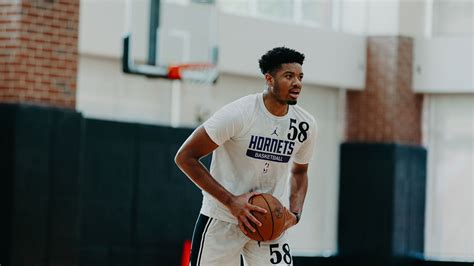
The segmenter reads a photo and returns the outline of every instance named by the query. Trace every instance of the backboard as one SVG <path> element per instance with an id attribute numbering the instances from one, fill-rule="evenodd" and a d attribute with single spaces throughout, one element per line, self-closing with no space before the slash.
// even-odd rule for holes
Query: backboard
<path id="1" fill-rule="evenodd" d="M 132 56 L 132 41 L 133 29 L 124 34 L 123 45 L 123 72 L 131 74 L 144 75 L 148 77 L 161 78 L 170 78 L 169 71 L 173 69 L 173 79 L 188 79 L 206 83 L 210 80 L 216 82 L 218 74 L 216 65 L 218 61 L 217 22 L 217 10 L 215 5 L 211 3 L 200 3 L 190 2 L 178 4 L 171 1 L 148 0 L 148 14 L 149 18 L 147 36 L 137 36 L 133 38 L 147 38 L 147 49 L 146 64 L 137 64 L 138 60 Z M 192 67 L 193 71 L 198 71 L 205 68 L 205 73 L 190 76 L 180 75 L 181 66 L 189 66 L 206 66 L 202 68 Z M 132 9 L 140 7 L 132 0 L 128 0 L 127 9 L 128 20 L 133 24 L 135 20 L 130 14 L 135 14 L 135 18 L 141 15 Z M 213 73 L 215 77 L 209 77 L 206 73 Z M 181 69 L 190 69 L 184 67 Z"/>

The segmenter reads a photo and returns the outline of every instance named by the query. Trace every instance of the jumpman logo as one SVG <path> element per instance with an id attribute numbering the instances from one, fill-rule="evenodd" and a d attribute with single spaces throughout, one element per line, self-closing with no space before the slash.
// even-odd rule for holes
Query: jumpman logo
<path id="1" fill-rule="evenodd" d="M 277 131 L 278 128 L 275 128 L 275 129 L 271 135 L 271 136 L 274 135 L 278 136 Z"/>

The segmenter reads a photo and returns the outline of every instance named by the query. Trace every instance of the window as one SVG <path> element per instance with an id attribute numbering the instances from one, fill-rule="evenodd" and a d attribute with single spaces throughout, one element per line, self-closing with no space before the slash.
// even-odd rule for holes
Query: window
<path id="1" fill-rule="evenodd" d="M 322 27 L 331 27 L 331 17 L 333 7 L 330 0 L 218 0 L 219 7 L 226 12 L 240 15 L 249 16 L 291 23 Z"/>
<path id="2" fill-rule="evenodd" d="M 463 261 L 474 261 L 474 168 L 473 164 L 474 158 L 474 95 L 430 95 L 425 98 L 426 119 L 424 136 L 428 151 L 427 198 L 425 224 L 425 256 L 431 259 L 440 260 Z"/>
<path id="3" fill-rule="evenodd" d="M 320 27 L 327 28 L 331 26 L 331 20 L 332 6 L 330 0 L 322 0 L 318 1 L 310 0 L 301 0 L 302 17 L 301 18 L 302 22 L 305 24 L 315 25 Z"/>
<path id="4" fill-rule="evenodd" d="M 258 17 L 278 19 L 284 21 L 293 21 L 294 17 L 294 0 L 265 0 L 261 1 L 256 1 L 257 13 Z"/>
<path id="5" fill-rule="evenodd" d="M 444 0 L 433 0 L 432 13 L 433 11 L 432 32 L 433 36 L 465 35 L 472 36 L 474 33 L 474 2 L 469 0 L 460 0 L 456 1 Z"/>

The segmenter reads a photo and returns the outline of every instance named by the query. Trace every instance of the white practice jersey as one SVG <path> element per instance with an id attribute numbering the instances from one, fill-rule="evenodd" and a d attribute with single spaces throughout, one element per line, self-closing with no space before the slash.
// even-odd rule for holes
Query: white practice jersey
<path id="1" fill-rule="evenodd" d="M 305 164 L 309 163 L 313 152 L 316 135 L 316 125 L 314 117 L 297 105 L 290 105 L 287 114 L 283 116 L 276 116 L 270 113 L 264 105 L 262 92 L 241 98 L 223 107 L 204 123 L 204 128 L 209 136 L 219 147 L 213 152 L 210 173 L 218 182 L 234 195 L 239 195 L 252 191 L 271 194 L 278 198 L 287 208 L 289 203 L 289 184 L 290 170 L 292 163 Z M 203 190 L 203 201 L 201 213 L 207 216 L 228 222 L 237 223 L 237 219 L 232 215 L 226 207 Z"/>

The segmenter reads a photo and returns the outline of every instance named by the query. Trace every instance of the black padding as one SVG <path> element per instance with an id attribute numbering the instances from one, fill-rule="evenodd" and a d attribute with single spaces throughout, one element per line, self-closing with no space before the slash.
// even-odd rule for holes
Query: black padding
<path id="1" fill-rule="evenodd" d="M 104 200 L 108 201 L 112 204 L 117 201 L 131 201 L 133 193 L 133 182 L 132 178 L 134 174 L 135 136 L 136 127 L 132 124 L 129 124 L 87 119 L 85 123 L 84 150 L 84 171 L 82 181 L 82 194 L 85 200 Z"/>
<path id="2" fill-rule="evenodd" d="M 79 252 L 80 256 L 79 263 L 80 266 L 109 266 L 108 260 L 109 252 L 109 247 L 107 246 L 98 246 L 90 245 L 88 246 L 79 248 Z"/>
<path id="3" fill-rule="evenodd" d="M 82 207 L 81 236 L 81 246 L 93 246 L 100 245 L 107 246 L 111 244 L 124 245 L 129 245 L 131 242 L 131 229 L 130 225 L 131 217 L 131 204 L 126 202 L 119 202 L 112 204 L 110 200 L 83 200 L 81 203 Z"/>
<path id="4" fill-rule="evenodd" d="M 129 246 L 112 246 L 109 250 L 109 265 L 112 266 L 136 266 L 137 256 L 136 251 L 132 248 Z"/>
<path id="5" fill-rule="evenodd" d="M 13 197 L 14 193 L 13 188 L 14 162 L 13 158 L 15 146 L 15 130 L 17 106 L 10 104 L 0 104 L 0 168 L 0 207 L 2 220 L 0 218 L 0 240 L 0 260 L 4 265 L 9 266 L 11 265 L 10 257 L 11 249 L 11 240 L 12 236 L 10 232 L 12 227 Z"/>
<path id="6" fill-rule="evenodd" d="M 400 146 L 396 151 L 397 165 L 396 163 L 395 185 L 397 186 L 395 200 L 394 218 L 393 237 L 393 251 L 395 255 L 400 256 L 412 255 L 419 256 L 424 252 L 424 234 L 419 232 L 424 232 L 425 215 L 426 181 L 426 175 L 427 155 L 426 150 L 420 147 L 408 146 Z"/>
<path id="7" fill-rule="evenodd" d="M 119 123 L 96 120 L 86 120 L 85 125 L 84 145 L 83 172 L 81 183 L 81 204 L 80 208 L 81 216 L 81 236 L 83 245 L 108 245 L 113 242 L 119 245 L 129 245 L 131 242 L 132 202 L 134 196 L 135 158 L 135 137 L 136 127 L 132 124 Z"/>
<path id="8" fill-rule="evenodd" d="M 77 261 L 79 256 L 77 248 L 79 241 L 78 212 L 78 203 L 77 199 L 60 198 L 56 198 L 50 205 L 50 233 L 49 254 L 51 262 L 59 261 L 63 264 L 72 265 Z"/>
<path id="9" fill-rule="evenodd" d="M 338 238 L 340 254 L 344 256 L 379 256 L 383 257 L 398 256 L 405 257 L 418 256 L 422 254 L 424 234 L 424 225 L 419 221 L 424 221 L 424 201 L 420 197 L 424 198 L 425 192 L 426 168 L 426 150 L 421 147 L 393 144 L 346 143 L 341 145 L 341 167 Z"/>
<path id="10" fill-rule="evenodd" d="M 137 209 L 137 243 L 140 248 L 160 245 L 164 243 L 169 243 L 175 245 L 182 245 L 186 239 L 190 239 L 192 234 L 193 222 L 198 213 L 201 201 L 199 189 L 177 168 L 174 162 L 174 157 L 179 147 L 192 131 L 188 129 L 174 129 L 163 127 L 142 126 L 140 129 L 139 158 Z"/>
<path id="11" fill-rule="evenodd" d="M 174 243 L 168 244 L 163 243 L 159 245 L 142 247 L 137 250 L 138 255 L 137 266 L 145 266 L 168 265 L 180 265 L 181 261 L 182 251 L 182 246 Z"/>
<path id="12" fill-rule="evenodd" d="M 0 135 L 0 153 L 2 176 L 1 184 L 2 198 L 1 206 L 6 218 L 1 223 L 2 245 L 0 263 L 6 265 L 156 265 L 159 257 L 158 265 L 177 265 L 180 261 L 184 242 L 191 239 L 195 219 L 199 212 L 202 198 L 201 191 L 175 166 L 174 157 L 179 147 L 193 130 L 105 121 L 93 119 L 84 119 L 80 113 L 55 108 L 18 105 L 0 105 L 1 130 Z M 209 156 L 202 160 L 208 167 L 211 160 Z"/>
<path id="13" fill-rule="evenodd" d="M 14 167 L 13 198 L 14 206 L 12 218 L 12 231 L 14 235 L 12 242 L 12 265 L 30 265 L 34 263 L 38 265 L 45 265 L 48 259 L 49 233 L 49 213 L 51 178 L 51 169 L 50 158 L 52 145 L 51 140 L 52 127 L 54 120 L 53 109 L 20 105 L 16 115 L 15 138 Z"/>
<path id="14" fill-rule="evenodd" d="M 50 175 L 52 181 L 50 189 L 49 241 L 49 265 L 77 265 L 79 256 L 77 248 L 79 237 L 78 211 L 79 193 L 79 185 L 80 161 L 82 157 L 81 139 L 82 133 L 82 124 L 83 120 L 81 114 L 67 110 L 55 110 L 53 128 L 50 136 L 52 140 L 50 162 L 51 166 Z"/>
<path id="15" fill-rule="evenodd" d="M 340 190 L 339 213 L 339 228 L 338 232 L 339 240 L 339 252 L 345 255 L 362 254 L 370 252 L 389 255 L 390 247 L 392 207 L 391 200 L 392 197 L 391 184 L 393 180 L 393 153 L 390 152 L 390 145 L 383 145 L 371 147 L 367 147 L 362 144 L 343 144 L 341 154 L 341 171 Z"/>
<path id="16" fill-rule="evenodd" d="M 82 139 L 83 119 L 80 113 L 64 110 L 58 110 L 54 112 L 54 122 L 50 137 L 52 138 L 51 155 L 51 163 L 54 167 L 51 168 L 51 174 L 53 179 L 52 190 L 53 188 L 55 198 L 77 198 L 79 186 L 80 162 L 82 155 Z"/>

